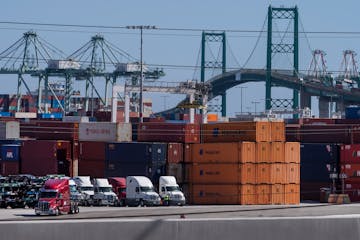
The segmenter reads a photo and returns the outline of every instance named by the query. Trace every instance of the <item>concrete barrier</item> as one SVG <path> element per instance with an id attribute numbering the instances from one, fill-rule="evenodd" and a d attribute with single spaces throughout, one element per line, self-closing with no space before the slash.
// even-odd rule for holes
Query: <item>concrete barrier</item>
<path id="1" fill-rule="evenodd" d="M 221 219 L 193 219 L 155 220 L 151 219 L 131 220 L 79 220 L 27 221 L 0 222 L 0 240 L 44 240 L 48 239 L 53 240 L 75 239 L 80 240 L 124 239 L 135 240 L 157 240 L 161 239 L 182 240 L 203 239 L 212 240 L 239 239 L 250 240 L 254 239 L 261 240 L 269 239 L 282 240 L 308 240 L 335 239 L 360 240 L 360 215 L 349 215 L 338 217 L 319 217 L 281 218 L 251 218 Z"/>

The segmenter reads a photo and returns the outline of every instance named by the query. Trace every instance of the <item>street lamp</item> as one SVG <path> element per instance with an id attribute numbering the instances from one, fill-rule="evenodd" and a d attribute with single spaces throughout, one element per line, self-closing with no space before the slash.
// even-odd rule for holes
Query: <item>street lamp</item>
<path id="1" fill-rule="evenodd" d="M 261 103 L 258 101 L 252 101 L 252 104 L 254 104 L 254 115 L 256 115 L 257 111 L 257 104 Z"/>
<path id="2" fill-rule="evenodd" d="M 243 110 L 243 89 L 247 88 L 248 87 L 244 87 L 240 86 L 241 87 L 235 87 L 237 88 L 241 89 L 240 90 L 241 106 L 241 111 L 240 109 L 241 116 L 243 112 L 242 108 Z"/>
<path id="3" fill-rule="evenodd" d="M 125 28 L 130 29 L 140 29 L 140 93 L 139 114 L 140 122 L 143 122 L 143 83 L 144 79 L 143 68 L 143 29 L 156 29 L 156 27 L 155 26 L 143 25 L 137 25 L 135 26 L 128 26 Z"/>

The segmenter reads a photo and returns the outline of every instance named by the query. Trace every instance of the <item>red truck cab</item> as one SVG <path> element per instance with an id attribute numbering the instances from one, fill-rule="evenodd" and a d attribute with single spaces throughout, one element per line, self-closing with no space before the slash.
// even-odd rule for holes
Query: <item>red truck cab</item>
<path id="1" fill-rule="evenodd" d="M 39 194 L 38 204 L 35 208 L 35 215 L 55 215 L 73 213 L 78 213 L 79 209 L 77 203 L 70 198 L 70 188 L 68 179 L 48 179 L 45 183 Z"/>
<path id="2" fill-rule="evenodd" d="M 119 205 L 121 206 L 125 206 L 126 192 L 126 179 L 121 177 L 109 177 L 108 180 L 109 182 L 112 186 L 113 190 L 117 196 L 119 200 Z"/>

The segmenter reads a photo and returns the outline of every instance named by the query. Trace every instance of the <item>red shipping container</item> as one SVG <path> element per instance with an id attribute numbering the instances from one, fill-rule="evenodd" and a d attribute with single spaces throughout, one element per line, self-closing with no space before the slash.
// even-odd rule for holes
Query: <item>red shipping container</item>
<path id="1" fill-rule="evenodd" d="M 79 176 L 90 176 L 93 178 L 104 178 L 105 176 L 105 159 L 96 159 L 98 160 L 92 159 L 93 160 L 80 159 L 78 163 L 78 172 Z"/>
<path id="2" fill-rule="evenodd" d="M 350 143 L 351 141 L 351 135 L 349 131 L 350 130 L 349 126 L 345 125 L 338 125 L 332 124 L 334 125 L 302 125 L 300 135 L 301 133 L 301 142 L 306 143 Z M 357 136 L 353 136 L 354 139 Z M 359 138 L 360 140 L 360 135 Z"/>
<path id="3" fill-rule="evenodd" d="M 43 176 L 49 174 L 64 174 L 67 176 L 73 176 L 72 167 L 72 161 L 71 157 L 72 147 L 70 141 L 41 140 L 29 140 L 27 141 L 23 141 L 20 151 L 21 161 L 21 167 L 20 172 L 24 174 L 32 174 L 36 176 Z"/>
<path id="4" fill-rule="evenodd" d="M 16 175 L 20 173 L 19 170 L 19 162 L 14 162 L 0 161 L 0 174 L 3 176 L 12 175 Z"/>
<path id="5" fill-rule="evenodd" d="M 351 202 L 359 202 L 360 200 L 360 182 L 358 183 L 353 183 L 345 182 L 345 194 L 348 194 Z"/>
<path id="6" fill-rule="evenodd" d="M 360 125 L 351 125 L 350 127 L 349 125 L 351 137 L 351 142 L 349 142 L 353 144 L 360 143 Z"/>
<path id="7" fill-rule="evenodd" d="M 342 164 L 355 163 L 359 163 L 360 165 L 360 144 L 345 144 L 340 146 L 340 163 Z"/>
<path id="8" fill-rule="evenodd" d="M 83 141 L 81 142 L 80 143 L 80 148 L 79 157 L 80 159 L 91 160 L 97 160 L 101 159 L 104 160 L 105 158 L 105 149 L 106 143 L 104 142 L 95 142 L 87 141 Z"/>
<path id="9" fill-rule="evenodd" d="M 38 121 L 30 122 L 30 124 L 21 124 L 20 135 L 22 136 L 34 138 L 41 140 L 78 140 L 79 132 L 78 127 L 78 123 L 69 122 L 53 121 L 42 121 Z"/>
<path id="10" fill-rule="evenodd" d="M 341 164 L 340 167 L 340 173 L 345 174 L 346 174 L 347 178 L 346 180 L 350 182 L 356 182 L 360 183 L 360 163 L 358 164 L 354 163 L 350 164 L 350 163 L 348 164 Z"/>
<path id="11" fill-rule="evenodd" d="M 335 124 L 335 119 L 323 118 L 304 118 L 303 119 L 302 118 L 300 122 L 301 124 L 312 125 L 328 125 Z"/>
<path id="12" fill-rule="evenodd" d="M 138 131 L 137 140 L 140 142 L 149 142 L 153 141 L 158 142 L 170 142 L 191 143 L 200 143 L 200 125 L 196 124 L 184 123 L 161 123 L 159 122 L 155 123 L 149 122 L 147 123 L 140 123 L 138 127 Z"/>
<path id="13" fill-rule="evenodd" d="M 170 163 L 180 163 L 184 161 L 183 154 L 184 153 L 183 144 L 181 143 L 169 143 L 168 146 L 167 162 Z"/>
<path id="14" fill-rule="evenodd" d="M 300 132 L 301 126 L 296 124 L 287 124 L 286 127 L 286 141 L 289 142 L 299 142 L 301 141 L 300 136 Z"/>

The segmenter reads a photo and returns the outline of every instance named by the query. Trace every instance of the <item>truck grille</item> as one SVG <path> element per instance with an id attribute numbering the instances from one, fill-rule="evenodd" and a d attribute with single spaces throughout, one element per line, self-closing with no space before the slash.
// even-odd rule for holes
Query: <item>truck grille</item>
<path id="1" fill-rule="evenodd" d="M 49 206 L 50 206 L 49 202 L 41 201 L 38 203 L 38 207 L 40 211 L 49 211 Z"/>

